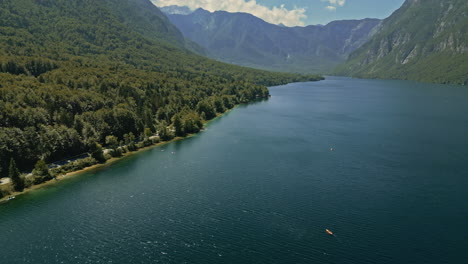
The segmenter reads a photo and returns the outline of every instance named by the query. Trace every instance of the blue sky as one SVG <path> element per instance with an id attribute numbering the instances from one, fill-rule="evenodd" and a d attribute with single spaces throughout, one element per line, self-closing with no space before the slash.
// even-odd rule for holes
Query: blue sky
<path id="1" fill-rule="evenodd" d="M 315 24 L 325 24 L 334 20 L 372 18 L 386 18 L 403 4 L 404 0 L 152 0 L 154 4 L 160 7 L 171 5 L 177 5 L 188 6 L 193 9 L 200 7 L 212 12 L 218 10 L 222 10 L 230 12 L 243 12 L 250 13 L 267 21 L 274 24 L 282 23 L 288 26 L 301 26 Z"/>
<path id="2" fill-rule="evenodd" d="M 359 19 L 371 17 L 372 18 L 386 18 L 403 4 L 404 0 L 345 0 L 343 6 L 339 6 L 338 4 L 332 5 L 329 1 L 313 0 L 257 0 L 257 3 L 263 5 L 271 7 L 274 6 L 279 6 L 284 4 L 286 9 L 292 9 L 296 7 L 302 7 L 306 9 L 306 13 L 307 19 L 305 19 L 305 25 L 316 24 L 325 24 L 333 20 L 352 19 Z M 335 10 L 324 9 L 328 6 L 336 6 Z"/>

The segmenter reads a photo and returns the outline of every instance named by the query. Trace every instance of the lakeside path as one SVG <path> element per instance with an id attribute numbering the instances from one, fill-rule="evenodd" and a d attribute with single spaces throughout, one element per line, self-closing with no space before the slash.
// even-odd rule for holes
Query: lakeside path
<path id="1" fill-rule="evenodd" d="M 55 179 L 36 185 L 34 185 L 26 189 L 22 192 L 14 192 L 0 199 L 0 205 L 9 202 L 9 197 L 15 197 L 29 193 L 33 191 L 57 184 L 60 184 L 62 180 L 81 175 L 88 172 L 104 168 L 113 164 L 127 157 L 144 152 L 151 149 L 158 147 L 163 146 L 167 144 L 189 138 L 194 136 L 205 130 L 207 125 L 211 122 L 216 120 L 221 117 L 227 114 L 241 105 L 236 105 L 231 109 L 227 110 L 223 113 L 218 115 L 211 120 L 205 121 L 203 125 L 203 129 L 198 133 L 190 134 L 185 137 L 176 137 L 171 140 L 157 143 L 153 145 L 142 148 L 135 151 L 123 153 L 121 157 L 114 157 L 108 160 L 104 163 L 95 164 L 95 165 L 61 175 L 56 175 Z"/>
<path id="2" fill-rule="evenodd" d="M 4 197 L 0 200 L 0 204 L 3 203 L 8 202 L 10 197 L 17 197 L 42 188 L 53 185 L 58 184 L 64 179 L 69 178 L 80 175 L 87 172 L 104 168 L 113 164 L 125 158 L 148 150 L 154 148 L 158 147 L 180 140 L 181 140 L 192 136 L 196 134 L 193 134 L 186 137 L 178 137 L 173 139 L 169 141 L 162 142 L 146 147 L 136 150 L 136 151 L 124 153 L 121 157 L 114 157 L 108 160 L 104 163 L 95 164 L 95 165 L 61 175 L 57 175 L 54 179 L 48 181 L 37 185 L 34 185 L 26 189 L 22 192 L 14 192 L 9 195 Z"/>

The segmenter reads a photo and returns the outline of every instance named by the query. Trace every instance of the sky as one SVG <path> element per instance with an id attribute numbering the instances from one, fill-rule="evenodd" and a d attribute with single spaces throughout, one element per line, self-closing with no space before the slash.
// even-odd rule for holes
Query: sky
<path id="1" fill-rule="evenodd" d="M 187 6 L 193 9 L 202 8 L 212 12 L 220 10 L 231 12 L 241 12 L 250 13 L 270 23 L 277 24 L 283 24 L 287 26 L 301 26 L 321 24 L 326 24 L 335 20 L 373 18 L 385 18 L 401 6 L 405 0 L 151 0 L 155 5 L 161 7 L 173 5 Z"/>

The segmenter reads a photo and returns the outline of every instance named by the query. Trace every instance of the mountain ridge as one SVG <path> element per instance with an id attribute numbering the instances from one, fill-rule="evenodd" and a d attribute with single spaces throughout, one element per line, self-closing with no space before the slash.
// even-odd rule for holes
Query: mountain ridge
<path id="1" fill-rule="evenodd" d="M 160 9 L 163 13 L 168 14 L 172 14 L 187 15 L 193 12 L 189 7 L 185 6 L 184 6 L 170 5 L 172 6 L 168 6 L 160 7 Z"/>
<path id="2" fill-rule="evenodd" d="M 246 66 L 270 70 L 309 73 L 327 72 L 333 69 L 347 58 L 348 54 L 365 43 L 374 28 L 381 22 L 377 19 L 349 20 L 335 21 L 325 25 L 301 27 L 287 27 L 271 24 L 247 13 L 231 13 L 224 11 L 216 11 L 212 13 L 200 8 L 187 15 L 183 15 L 166 13 L 170 21 L 174 23 L 186 38 L 190 39 L 206 49 L 208 56 L 221 61 Z"/>
<path id="3" fill-rule="evenodd" d="M 461 0 L 445 0 L 441 1 L 431 0 L 422 1 L 418 0 L 408 0 L 389 17 L 383 21 L 377 32 L 368 42 L 351 54 L 347 62 L 336 69 L 335 74 L 366 78 L 403 79 L 441 83 L 468 84 L 468 30 L 468 2 Z"/>

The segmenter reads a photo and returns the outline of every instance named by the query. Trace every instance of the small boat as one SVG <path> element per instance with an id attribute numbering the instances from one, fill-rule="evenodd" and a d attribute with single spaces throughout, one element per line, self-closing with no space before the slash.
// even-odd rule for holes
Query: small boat
<path id="1" fill-rule="evenodd" d="M 328 234 L 333 236 L 334 235 L 333 232 L 328 229 L 325 229 L 325 230 Z"/>

